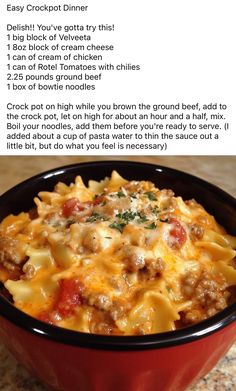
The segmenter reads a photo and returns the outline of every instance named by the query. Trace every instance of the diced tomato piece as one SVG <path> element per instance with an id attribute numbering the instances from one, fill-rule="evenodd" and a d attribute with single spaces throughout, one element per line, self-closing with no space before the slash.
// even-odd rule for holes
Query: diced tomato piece
<path id="1" fill-rule="evenodd" d="M 104 196 L 98 196 L 93 200 L 93 204 L 94 206 L 99 204 L 103 202 L 104 200 Z"/>
<path id="2" fill-rule="evenodd" d="M 60 284 L 59 293 L 56 304 L 53 309 L 58 312 L 61 317 L 67 317 L 73 314 L 75 309 L 77 306 L 82 304 L 82 297 L 81 295 L 82 291 L 82 287 L 80 282 L 76 279 L 64 279 L 60 281 Z"/>
<path id="3" fill-rule="evenodd" d="M 48 311 L 44 311 L 40 313 L 37 318 L 39 319 L 37 320 L 39 320 L 46 323 L 53 324 L 53 322 L 51 318 L 50 313 Z"/>
<path id="4" fill-rule="evenodd" d="M 85 204 L 81 203 L 76 197 L 68 199 L 63 205 L 62 208 L 62 213 L 64 217 L 68 217 L 72 215 L 72 214 L 76 212 L 83 211 L 85 208 Z"/>
<path id="5" fill-rule="evenodd" d="M 180 248 L 181 248 L 186 241 L 187 239 L 187 234 L 185 230 L 181 224 L 178 220 L 174 218 L 170 218 L 169 223 L 171 224 L 171 228 L 169 232 L 170 234 L 170 239 L 169 243 L 171 247 Z"/>

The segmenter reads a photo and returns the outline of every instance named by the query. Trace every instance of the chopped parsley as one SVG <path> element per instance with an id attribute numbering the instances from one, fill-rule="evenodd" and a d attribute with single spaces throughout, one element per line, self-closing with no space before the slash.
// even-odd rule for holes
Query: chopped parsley
<path id="1" fill-rule="evenodd" d="M 152 230 L 156 228 L 156 223 L 153 222 L 147 226 L 144 227 L 147 229 L 151 229 Z"/>
<path id="2" fill-rule="evenodd" d="M 95 212 L 88 218 L 87 218 L 86 222 L 104 221 L 108 220 L 107 217 L 106 217 Z"/>
<path id="3" fill-rule="evenodd" d="M 127 223 L 130 221 L 134 220 L 138 215 L 138 213 L 134 212 L 130 211 L 132 210 L 128 210 L 123 213 L 119 213 L 115 216 Z"/>
<path id="4" fill-rule="evenodd" d="M 130 210 L 128 210 L 123 213 L 119 213 L 115 216 L 117 217 L 121 220 L 127 224 L 128 223 L 131 221 L 135 220 L 137 218 L 136 222 L 140 224 L 146 222 L 149 220 L 146 216 L 139 212 L 133 212 Z"/>
<path id="5" fill-rule="evenodd" d="M 149 219 L 144 215 L 139 214 L 139 219 L 136 221 L 141 224 L 142 223 L 147 222 Z"/>
<path id="6" fill-rule="evenodd" d="M 148 197 L 149 200 L 153 201 L 157 201 L 157 197 L 156 197 L 155 193 L 154 193 L 150 191 L 148 192 L 143 193 Z"/>
<path id="7" fill-rule="evenodd" d="M 126 225 L 126 223 L 125 223 L 119 222 L 121 223 L 113 223 L 108 226 L 111 228 L 116 229 L 122 233 L 124 228 Z"/>
<path id="8" fill-rule="evenodd" d="M 151 208 L 151 212 L 154 214 L 158 214 L 160 210 L 158 206 L 156 204 L 155 206 Z"/>
<path id="9" fill-rule="evenodd" d="M 131 193 L 130 196 L 132 198 L 137 199 L 137 194 L 135 193 Z"/>
<path id="10" fill-rule="evenodd" d="M 117 192 L 118 199 L 119 198 L 125 197 L 125 193 L 124 195 L 123 191 L 121 191 Z"/>

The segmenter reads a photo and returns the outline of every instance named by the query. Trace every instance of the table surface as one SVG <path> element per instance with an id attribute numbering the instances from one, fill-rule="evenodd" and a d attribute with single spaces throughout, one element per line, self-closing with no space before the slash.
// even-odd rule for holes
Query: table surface
<path id="1" fill-rule="evenodd" d="M 163 156 L 147 157 L 143 156 L 123 157 L 98 157 L 52 156 L 34 157 L 26 156 L 2 157 L 0 159 L 0 194 L 21 181 L 40 172 L 48 170 L 52 168 L 64 165 L 87 161 L 112 160 L 129 160 L 140 161 L 158 164 L 189 172 L 219 186 L 230 194 L 236 196 L 236 185 L 235 181 L 236 161 L 236 156 Z M 0 341 L 0 391 L 46 391 L 46 389 L 35 379 L 26 372 L 12 357 Z M 236 391 L 236 344 L 234 344 L 228 353 L 210 373 L 191 389 L 191 391 Z"/>

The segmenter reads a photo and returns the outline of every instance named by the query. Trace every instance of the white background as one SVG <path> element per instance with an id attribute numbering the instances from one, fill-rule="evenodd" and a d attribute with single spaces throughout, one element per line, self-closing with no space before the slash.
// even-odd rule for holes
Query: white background
<path id="1" fill-rule="evenodd" d="M 228 105 L 228 117 L 230 128 L 220 140 L 198 141 L 176 141 L 162 154 L 235 155 L 235 132 L 236 119 L 235 74 L 235 0 L 200 0 L 196 1 L 184 0 L 150 0 L 145 2 L 141 0 L 90 0 L 70 1 L 74 5 L 90 5 L 87 13 L 60 12 L 54 13 L 30 12 L 19 13 L 6 11 L 6 4 L 18 5 L 20 1 L 1 0 L 1 69 L 1 97 L 0 106 L 1 140 L 5 140 L 6 128 L 6 103 L 39 102 L 50 103 L 54 102 L 75 103 L 87 102 L 102 103 L 135 103 L 166 104 L 182 102 L 191 104 L 220 102 Z M 115 31 L 104 36 L 104 40 L 115 46 L 115 50 L 109 61 L 115 63 L 125 62 L 141 65 L 141 72 L 106 72 L 96 88 L 95 92 L 38 92 L 9 92 L 6 87 L 7 59 L 6 23 L 82 24 L 97 24 L 102 23 L 115 24 Z M 19 5 L 31 4 L 63 4 L 67 1 L 23 1 Z M 0 154 L 27 154 L 25 150 L 13 152 L 6 150 L 5 143 L 1 141 Z M 58 151 L 38 151 L 37 154 L 58 154 Z M 156 154 L 156 152 L 145 150 L 145 154 Z M 112 154 L 122 154 L 120 151 L 112 151 Z M 75 152 L 62 150 L 62 154 Z M 108 150 L 98 154 L 111 154 Z"/>

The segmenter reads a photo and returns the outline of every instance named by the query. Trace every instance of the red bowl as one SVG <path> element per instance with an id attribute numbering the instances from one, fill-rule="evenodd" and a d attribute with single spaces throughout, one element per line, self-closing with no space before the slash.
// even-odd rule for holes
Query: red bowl
<path id="1" fill-rule="evenodd" d="M 64 329 L 41 322 L 20 311 L 0 295 L 0 336 L 14 356 L 46 385 L 54 390 L 67 391 L 75 390 L 88 391 L 106 391 L 110 390 L 135 391 L 182 391 L 210 371 L 217 362 L 227 351 L 236 339 L 236 302 L 211 318 L 192 326 L 184 329 L 158 334 L 139 336 L 108 336 L 87 334 Z M 203 180 L 176 170 L 154 165 L 130 162 L 107 161 L 79 164 L 55 169 L 36 176 L 16 186 L 0 197 L 0 220 L 10 213 L 30 210 L 33 198 L 40 190 L 51 190 L 58 181 L 69 183 L 73 181 L 76 175 L 80 175 L 85 179 L 101 179 L 110 174 L 114 168 L 127 179 L 151 180 L 159 187 L 171 188 L 185 199 L 196 198 L 231 234 L 236 235 L 236 200 L 225 192 Z"/>

